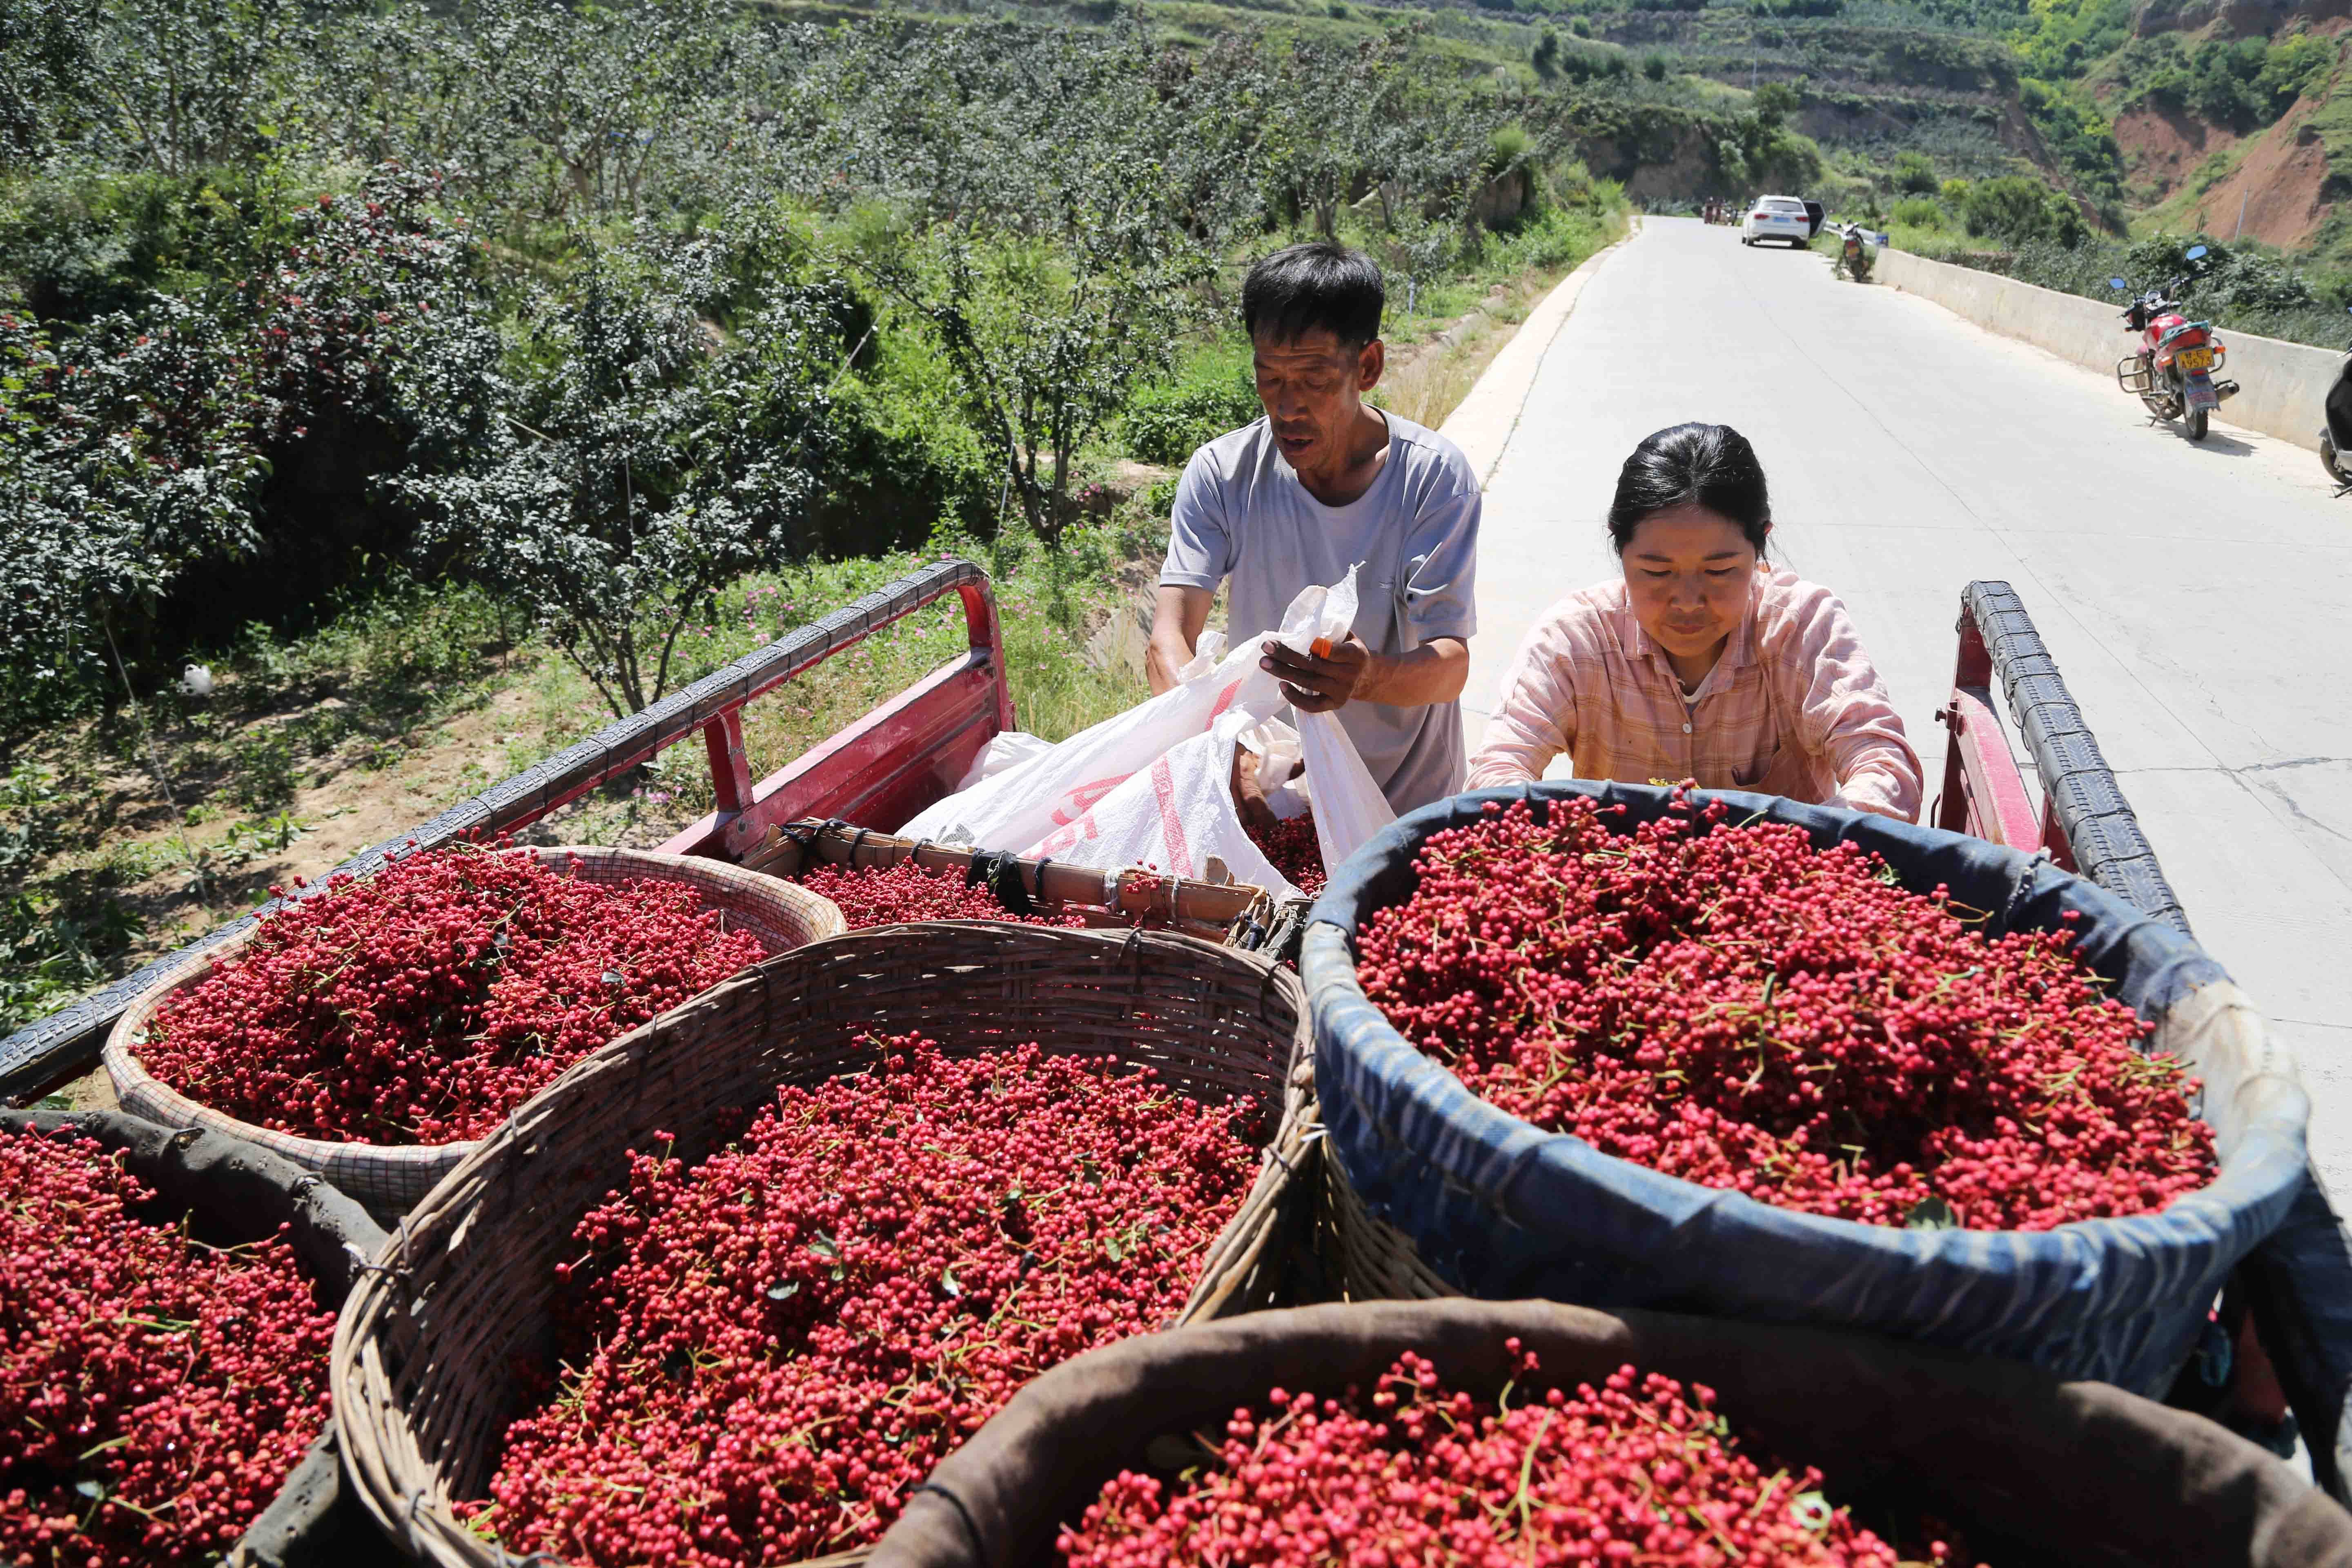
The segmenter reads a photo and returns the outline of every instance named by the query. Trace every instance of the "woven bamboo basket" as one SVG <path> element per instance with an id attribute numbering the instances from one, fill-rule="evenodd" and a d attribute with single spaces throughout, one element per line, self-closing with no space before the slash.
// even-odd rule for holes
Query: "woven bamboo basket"
<path id="1" fill-rule="evenodd" d="M 1325 1293 L 1334 1300 L 1431 1300 L 1461 1296 L 1423 1259 L 1410 1237 L 1370 1213 L 1326 1143 L 1316 1139 L 1311 1252 L 1320 1268 Z M 1316 1132 L 1321 1132 L 1318 1110 Z"/>
<path id="2" fill-rule="evenodd" d="M 172 1128 L 204 1127 L 256 1143 L 327 1179 L 386 1224 L 404 1214 L 462 1160 L 473 1142 L 403 1146 L 319 1140 L 253 1125 L 186 1097 L 145 1071 L 136 1055 L 156 1010 L 176 991 L 196 983 L 242 951 L 256 929 L 165 973 L 121 1015 L 102 1048 L 102 1061 L 123 1110 Z M 719 860 L 614 848 L 558 847 L 520 849 L 555 871 L 607 886 L 640 878 L 691 886 L 729 928 L 751 930 L 773 955 L 845 929 L 839 910 L 830 902 L 803 889 Z"/>
<path id="3" fill-rule="evenodd" d="M 453 1505 L 485 1494 L 511 1422 L 526 1411 L 518 1369 L 546 1357 L 555 1264 L 571 1255 L 578 1218 L 626 1176 L 625 1152 L 662 1133 L 689 1163 L 704 1157 L 780 1084 L 807 1084 L 866 1068 L 880 1055 L 860 1037 L 922 1033 L 952 1055 L 978 1054 L 1034 1041 L 1052 1052 L 1111 1055 L 1155 1070 L 1182 1092 L 1252 1098 L 1279 1120 L 1252 1191 L 1205 1255 L 1192 1299 L 1174 1321 L 1195 1321 L 1263 1306 L 1275 1290 L 1290 1223 L 1290 1173 L 1307 1149 L 1310 1082 L 1305 998 L 1295 975 L 1263 959 L 1190 938 L 1158 932 L 1108 933 L 978 921 L 882 926 L 821 942 L 769 961 L 583 1059 L 485 1141 L 410 1215 L 347 1307 L 338 1329 L 332 1373 L 349 1474 L 364 1505 L 404 1552 L 442 1568 L 505 1568 L 517 1561 L 465 1527 Z M 830 1565 L 865 1561 L 860 1550 L 816 1560 Z"/>

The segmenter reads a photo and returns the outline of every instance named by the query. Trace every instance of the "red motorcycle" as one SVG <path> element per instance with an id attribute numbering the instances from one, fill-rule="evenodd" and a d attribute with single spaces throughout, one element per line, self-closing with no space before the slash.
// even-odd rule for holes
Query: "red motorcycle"
<path id="1" fill-rule="evenodd" d="M 2186 436 L 2193 441 L 2206 437 L 2211 410 L 2241 389 L 2236 382 L 2214 379 L 2227 354 L 2223 345 L 2214 335 L 2210 322 L 2188 320 L 2174 297 L 2196 275 L 2192 266 L 2209 252 L 2200 244 L 2183 254 L 2193 269 L 2136 297 L 2121 314 L 2127 330 L 2141 334 L 2143 349 L 2118 360 L 2115 368 L 2120 388 L 2141 398 L 2155 418 L 2183 419 Z M 2108 279 L 2111 289 L 2128 293 L 2127 281 L 2118 277 Z"/>

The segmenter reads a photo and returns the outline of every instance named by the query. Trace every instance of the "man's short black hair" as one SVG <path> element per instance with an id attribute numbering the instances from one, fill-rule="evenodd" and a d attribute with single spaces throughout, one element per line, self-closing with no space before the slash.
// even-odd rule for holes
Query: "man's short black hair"
<path id="1" fill-rule="evenodd" d="M 1360 349 L 1379 337 L 1385 296 L 1381 270 L 1370 256 L 1329 240 L 1295 245 L 1258 259 L 1250 268 L 1242 289 L 1243 324 L 1254 341 L 1262 335 L 1275 343 L 1289 343 L 1316 330 L 1329 330 L 1346 349 Z"/>

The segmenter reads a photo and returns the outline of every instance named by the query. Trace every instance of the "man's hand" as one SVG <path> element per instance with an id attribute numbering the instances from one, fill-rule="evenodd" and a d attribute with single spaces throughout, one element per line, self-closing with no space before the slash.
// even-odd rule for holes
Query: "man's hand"
<path id="1" fill-rule="evenodd" d="M 1146 675 L 1151 693 L 1156 696 L 1176 686 L 1179 671 L 1193 658 L 1214 599 L 1213 590 L 1178 585 L 1161 585 L 1157 589 L 1154 617 L 1146 656 Z"/>
<path id="2" fill-rule="evenodd" d="M 1269 835 L 1277 827 L 1279 819 L 1265 798 L 1266 784 L 1263 776 L 1264 758 L 1243 746 L 1236 746 L 1230 784 L 1233 798 L 1246 830 L 1255 838 Z M 1303 759 L 1293 763 L 1287 777 L 1295 778 L 1304 770 Z"/>
<path id="3" fill-rule="evenodd" d="M 1234 758 L 1231 780 L 1231 793 L 1245 830 L 1255 838 L 1265 838 L 1276 829 L 1278 820 L 1265 798 L 1260 772 L 1261 757 L 1245 747 L 1237 745 L 1234 749 Z"/>
<path id="4" fill-rule="evenodd" d="M 1272 639 L 1262 644 L 1261 668 L 1276 676 L 1286 699 L 1301 712 L 1319 712 L 1334 710 L 1357 698 L 1373 664 L 1373 653 L 1352 633 L 1342 642 L 1330 646 L 1325 655 L 1297 652 Z"/>

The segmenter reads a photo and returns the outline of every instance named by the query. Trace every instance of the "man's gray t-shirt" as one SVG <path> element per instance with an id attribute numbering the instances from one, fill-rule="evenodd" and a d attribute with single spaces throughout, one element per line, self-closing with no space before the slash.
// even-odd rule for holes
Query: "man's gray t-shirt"
<path id="1" fill-rule="evenodd" d="M 1399 656 L 1438 637 L 1467 639 L 1475 633 L 1474 574 L 1481 501 L 1479 484 L 1465 457 L 1441 435 L 1390 413 L 1390 447 L 1382 471 L 1365 494 L 1344 507 L 1328 507 L 1305 490 L 1263 419 L 1204 445 L 1192 455 L 1178 488 L 1161 584 L 1213 589 L 1230 577 L 1228 646 L 1276 630 L 1292 598 L 1306 585 L 1336 584 L 1351 565 L 1359 565 L 1356 634 L 1374 652 Z M 1465 757 L 1458 702 L 1398 707 L 1355 701 L 1337 711 L 1369 770 L 1400 814 L 1460 792 L 1465 777 Z"/>

